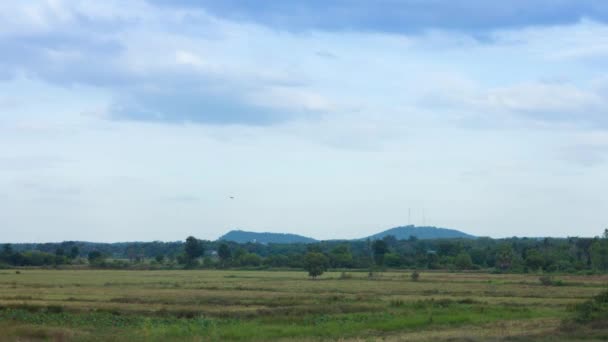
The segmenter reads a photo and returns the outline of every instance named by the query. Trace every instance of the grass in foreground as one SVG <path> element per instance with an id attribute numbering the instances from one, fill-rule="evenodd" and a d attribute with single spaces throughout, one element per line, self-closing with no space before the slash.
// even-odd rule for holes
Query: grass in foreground
<path id="1" fill-rule="evenodd" d="M 338 339 L 410 339 L 489 338 L 541 337 L 550 334 L 576 333 L 590 328 L 582 327 L 566 332 L 560 330 L 561 320 L 570 316 L 569 307 L 599 293 L 605 277 L 564 277 L 563 286 L 541 286 L 537 276 L 452 273 L 423 273 L 419 282 L 410 281 L 408 272 L 387 272 L 378 277 L 368 278 L 366 273 L 352 273 L 348 279 L 341 279 L 338 273 L 330 273 L 316 281 L 308 280 L 303 272 L 226 271 L 77 271 L 25 270 L 20 274 L 0 273 L 0 329 L 9 339 L 76 340 L 243 340 L 298 339 L 311 340 Z M 509 326 L 508 331 L 496 327 Z"/>

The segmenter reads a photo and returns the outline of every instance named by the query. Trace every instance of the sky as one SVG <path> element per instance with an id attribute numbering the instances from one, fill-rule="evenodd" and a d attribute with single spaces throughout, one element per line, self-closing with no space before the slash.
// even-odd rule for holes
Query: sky
<path id="1" fill-rule="evenodd" d="M 231 229 L 296 233 L 320 239 L 359 238 L 396 226 L 412 224 L 454 228 L 479 236 L 597 236 L 608 224 L 608 3 L 602 0 L 515 0 L 499 2 L 482 0 L 323 0 L 295 1 L 131 0 L 127 1 L 27 0 L 0 2 L 0 242 L 184 240 L 189 235 L 212 240 Z"/>

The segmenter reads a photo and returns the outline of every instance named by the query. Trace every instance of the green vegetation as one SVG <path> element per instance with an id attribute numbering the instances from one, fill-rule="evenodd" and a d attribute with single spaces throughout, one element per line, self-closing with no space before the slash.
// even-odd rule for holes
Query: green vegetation
<path id="1" fill-rule="evenodd" d="M 413 236 L 417 239 L 455 239 L 453 238 L 472 239 L 476 237 L 454 229 L 441 228 L 428 226 L 418 227 L 411 225 L 408 226 L 405 226 L 392 228 L 370 236 L 364 239 L 376 240 L 383 239 L 388 236 L 393 236 L 398 239 L 408 239 Z"/>
<path id="2" fill-rule="evenodd" d="M 476 237 L 457 230 L 451 229 L 425 226 L 420 228 L 409 224 L 409 226 L 404 226 L 392 228 L 364 238 L 359 240 L 381 240 L 388 236 L 393 236 L 398 239 L 407 239 L 413 236 L 418 239 L 449 239 L 458 238 L 471 239 Z M 255 242 L 264 244 L 273 243 L 283 244 L 292 243 L 314 243 L 321 242 L 312 238 L 296 234 L 274 233 L 263 232 L 263 233 L 238 230 L 232 230 L 219 238 L 219 240 L 229 241 L 239 243 Z"/>
<path id="3" fill-rule="evenodd" d="M 358 339 L 418 340 L 519 338 L 524 339 L 543 339 L 554 336 L 570 339 L 585 337 L 596 339 L 608 338 L 608 295 L 604 288 L 608 282 L 608 233 L 601 238 L 535 239 L 518 238 L 495 240 L 487 238 L 423 240 L 412 237 L 402 241 L 390 235 L 378 240 L 329 241 L 306 244 L 270 244 L 203 241 L 191 236 L 185 242 L 109 244 L 66 242 L 58 244 L 4 245 L 0 253 L 0 328 L 9 340 L 183 340 Z M 308 280 L 303 269 L 314 281 Z"/>
<path id="4" fill-rule="evenodd" d="M 152 269 L 201 268 L 213 269 L 240 268 L 257 268 L 304 269 L 308 252 L 322 253 L 328 260 L 328 268 L 341 269 L 367 269 L 373 272 L 384 269 L 457 270 L 485 270 L 491 272 L 508 273 L 573 274 L 604 273 L 608 271 L 608 236 L 592 238 L 546 238 L 542 239 L 522 238 L 496 239 L 485 238 L 469 239 L 446 239 L 426 240 L 413 237 L 403 240 L 390 235 L 378 240 L 325 241 L 306 244 L 299 243 L 287 244 L 238 243 L 226 241 L 204 241 L 191 236 L 184 242 L 152 242 L 99 244 L 79 242 L 4 245 L 0 252 L 0 267 L 12 267 L 33 266 L 113 268 Z"/>
<path id="5" fill-rule="evenodd" d="M 575 320 L 580 323 L 590 323 L 603 322 L 608 328 L 608 290 L 606 290 L 597 295 L 590 299 L 580 304 L 575 307 L 576 314 Z"/>
<path id="6" fill-rule="evenodd" d="M 435 340 L 448 339 L 544 338 L 552 336 L 577 337 L 578 328 L 564 330 L 563 323 L 580 315 L 568 309 L 594 297 L 590 317 L 597 318 L 606 305 L 600 294 L 608 280 L 608 276 L 562 276 L 564 286 L 544 287 L 534 275 L 428 272 L 422 272 L 418 281 L 409 280 L 411 272 L 380 272 L 370 279 L 365 272 L 326 272 L 315 281 L 307 280 L 303 272 L 273 271 L 166 270 L 160 271 L 79 270 L 56 270 L 22 269 L 20 274 L 0 270 L 0 329 L 8 340 L 108 340 L 135 341 L 198 340 L 341 339 Z M 591 332 L 598 336 L 607 331 L 577 324 L 587 334 Z"/>
<path id="7" fill-rule="evenodd" d="M 232 241 L 230 242 L 243 243 L 254 242 L 266 244 L 267 243 L 311 243 L 318 242 L 317 240 L 307 237 L 295 234 L 275 233 L 270 233 L 266 232 L 262 233 L 237 230 L 232 230 L 219 238 L 219 240 Z"/>
<path id="8" fill-rule="evenodd" d="M 185 260 L 185 264 L 189 267 L 195 266 L 197 263 L 197 259 L 204 254 L 204 247 L 201 241 L 191 236 L 186 239 L 184 247 L 184 251 L 183 258 Z"/>
<path id="9" fill-rule="evenodd" d="M 321 253 L 315 252 L 311 252 L 306 255 L 305 262 L 305 268 L 308 272 L 309 276 L 315 279 L 326 271 L 328 266 L 328 261 L 326 257 Z"/>

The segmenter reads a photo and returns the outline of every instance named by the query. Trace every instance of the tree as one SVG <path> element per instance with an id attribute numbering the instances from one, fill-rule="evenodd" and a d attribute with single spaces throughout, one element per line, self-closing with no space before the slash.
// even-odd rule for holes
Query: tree
<path id="1" fill-rule="evenodd" d="M 512 263 L 514 255 L 513 254 L 513 250 L 510 245 L 504 244 L 500 246 L 496 256 L 496 266 L 502 270 L 503 271 L 505 271 L 511 268 Z"/>
<path id="2" fill-rule="evenodd" d="M 225 243 L 221 243 L 218 249 L 218 255 L 223 267 L 225 267 L 227 262 L 230 260 L 231 256 L 231 252 L 229 246 Z"/>
<path id="3" fill-rule="evenodd" d="M 305 262 L 304 267 L 306 271 L 308 271 L 310 277 L 314 279 L 318 276 L 322 275 L 327 269 L 328 263 L 328 259 L 324 254 L 316 252 L 308 252 L 305 258 Z"/>
<path id="4" fill-rule="evenodd" d="M 3 246 L 3 253 L 8 254 L 12 254 L 13 252 L 12 245 L 8 243 Z"/>
<path id="5" fill-rule="evenodd" d="M 465 252 L 461 252 L 455 257 L 454 262 L 455 266 L 459 269 L 471 269 L 473 266 L 472 260 L 469 254 Z"/>
<path id="6" fill-rule="evenodd" d="M 386 243 L 388 247 L 395 247 L 398 243 L 398 239 L 393 235 L 387 235 L 382 238 L 382 240 Z"/>
<path id="7" fill-rule="evenodd" d="M 373 254 L 376 265 L 381 266 L 383 265 L 384 261 L 384 257 L 385 255 L 388 251 L 388 247 L 387 243 L 383 240 L 375 240 L 372 245 Z"/>
<path id="8" fill-rule="evenodd" d="M 54 261 L 56 265 L 62 264 L 66 261 L 65 252 L 63 248 L 57 248 L 55 252 L 55 256 Z"/>
<path id="9" fill-rule="evenodd" d="M 384 264 L 388 267 L 397 267 L 401 266 L 401 257 L 396 253 L 386 253 L 384 257 Z"/>
<path id="10" fill-rule="evenodd" d="M 140 262 L 143 257 L 143 253 L 141 245 L 137 244 L 130 244 L 126 249 L 126 253 L 128 257 L 131 262 Z"/>
<path id="11" fill-rule="evenodd" d="M 575 243 L 578 251 L 579 259 L 584 262 L 587 266 L 589 268 L 591 268 L 592 261 L 591 258 L 591 245 L 593 244 L 594 240 L 589 238 L 578 238 Z"/>
<path id="12" fill-rule="evenodd" d="M 447 241 L 440 241 L 438 245 L 437 252 L 440 256 L 454 256 L 458 255 L 461 250 L 461 247 L 457 241 L 445 240 Z"/>
<path id="13" fill-rule="evenodd" d="M 330 259 L 332 267 L 352 267 L 353 261 L 352 254 L 350 250 L 350 246 L 347 244 L 340 244 L 332 249 L 330 253 Z"/>
<path id="14" fill-rule="evenodd" d="M 244 266 L 259 266 L 262 262 L 262 261 L 261 257 L 254 253 L 245 253 L 240 259 L 240 264 Z"/>
<path id="15" fill-rule="evenodd" d="M 599 270 L 606 271 L 608 270 L 608 241 L 601 239 L 603 240 L 598 240 L 593 243 L 591 247 L 591 254 L 592 264 L 594 268 Z"/>
<path id="16" fill-rule="evenodd" d="M 233 256 L 233 259 L 238 262 L 247 252 L 246 250 L 241 247 L 240 247 L 236 249 Z"/>
<path id="17" fill-rule="evenodd" d="M 544 259 L 543 257 L 538 250 L 534 249 L 531 249 L 526 253 L 525 264 L 530 270 L 535 271 L 536 271 L 542 267 L 544 263 Z"/>
<path id="18" fill-rule="evenodd" d="M 13 254 L 13 250 L 11 244 L 5 244 L 3 247 L 3 248 L 2 252 L 0 256 L 3 260 L 7 261 L 11 258 Z"/>
<path id="19" fill-rule="evenodd" d="M 186 240 L 185 245 L 185 251 L 186 263 L 190 265 L 194 263 L 196 259 L 203 255 L 204 251 L 204 248 L 201 241 L 190 235 Z"/>
<path id="20" fill-rule="evenodd" d="M 92 251 L 88 253 L 88 259 L 90 264 L 94 264 L 97 263 L 102 262 L 104 258 L 101 252 L 97 251 Z"/>
<path id="21" fill-rule="evenodd" d="M 469 251 L 469 254 L 471 257 L 473 264 L 482 266 L 486 265 L 486 258 L 487 260 L 486 252 L 484 249 L 480 248 L 474 248 Z"/>
<path id="22" fill-rule="evenodd" d="M 78 257 L 80 254 L 79 248 L 77 246 L 73 246 L 70 251 L 69 257 L 71 258 L 69 259 L 74 259 Z"/>

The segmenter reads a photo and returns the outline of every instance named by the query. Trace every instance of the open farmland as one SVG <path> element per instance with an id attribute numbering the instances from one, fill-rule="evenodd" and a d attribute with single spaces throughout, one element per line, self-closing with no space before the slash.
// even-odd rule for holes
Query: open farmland
<path id="1" fill-rule="evenodd" d="M 492 338 L 541 338 L 557 335 L 606 337 L 601 330 L 591 335 L 587 332 L 563 328 L 562 322 L 569 317 L 571 306 L 601 292 L 608 281 L 608 276 L 556 276 L 561 282 L 560 286 L 542 286 L 537 275 L 500 275 L 476 273 L 421 273 L 419 281 L 411 281 L 409 272 L 383 272 L 370 277 L 367 272 L 328 272 L 316 280 L 309 280 L 304 272 L 286 271 L 132 271 L 100 270 L 53 270 L 25 269 L 18 274 L 13 270 L 0 271 L 0 329 L 6 338 L 16 340 L 198 340 L 339 339 L 431 340 L 457 338 L 485 339 Z"/>

